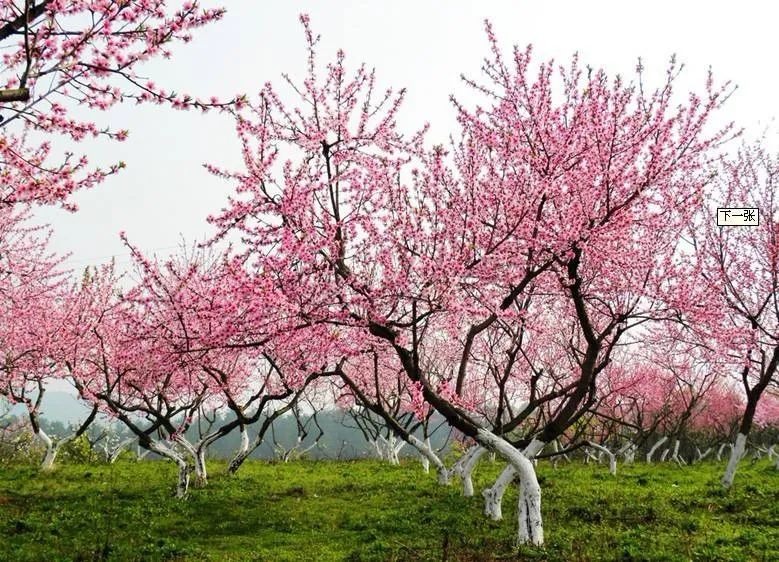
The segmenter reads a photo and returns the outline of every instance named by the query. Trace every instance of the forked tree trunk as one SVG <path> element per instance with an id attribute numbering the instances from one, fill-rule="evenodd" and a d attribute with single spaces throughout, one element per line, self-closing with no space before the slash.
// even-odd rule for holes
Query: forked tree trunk
<path id="1" fill-rule="evenodd" d="M 387 459 L 391 465 L 399 465 L 398 453 L 403 443 L 402 441 L 400 445 L 397 442 L 397 438 L 394 434 L 390 434 L 388 438 L 381 436 L 379 436 L 384 452 L 383 457 Z"/>
<path id="2" fill-rule="evenodd" d="M 380 442 L 377 440 L 373 440 L 373 439 L 369 441 L 369 443 L 374 449 L 376 453 L 376 457 L 381 460 L 384 460 L 384 455 Z"/>
<path id="3" fill-rule="evenodd" d="M 195 487 L 204 487 L 207 483 L 207 474 L 205 462 L 205 446 L 201 449 L 197 449 L 185 438 L 181 435 L 174 438 L 174 442 L 181 446 L 189 455 L 192 459 L 194 465 L 195 479 L 194 483 Z"/>
<path id="4" fill-rule="evenodd" d="M 405 447 L 406 443 L 403 439 L 399 439 L 393 434 L 390 444 L 392 457 L 392 464 L 396 465 L 400 464 L 399 458 L 399 454 L 401 450 Z"/>
<path id="5" fill-rule="evenodd" d="M 517 473 L 514 465 L 511 462 L 501 473 L 493 485 L 482 492 L 485 502 L 484 509 L 485 515 L 496 521 L 502 519 L 502 499 L 508 486 L 514 479 Z M 528 459 L 533 458 L 542 451 L 546 444 L 534 438 L 522 453 Z"/>
<path id="6" fill-rule="evenodd" d="M 148 448 L 152 451 L 175 462 L 178 468 L 178 477 L 175 496 L 180 499 L 186 498 L 188 492 L 190 468 L 183 456 L 174 451 L 172 448 L 160 443 L 150 442 Z"/>
<path id="7" fill-rule="evenodd" d="M 699 448 L 697 446 L 696 448 L 696 462 L 701 462 L 713 451 L 712 447 L 707 448 L 705 452 L 701 452 Z"/>
<path id="8" fill-rule="evenodd" d="M 536 475 L 534 466 L 530 459 L 543 449 L 545 443 L 533 439 L 524 452 L 521 452 L 502 439 L 483 429 L 479 429 L 478 434 L 482 443 L 495 449 L 507 460 L 514 469 L 520 480 L 518 498 L 518 523 L 517 544 L 529 544 L 540 547 L 544 543 L 541 509 L 541 490 Z"/>
<path id="9" fill-rule="evenodd" d="M 616 476 L 617 468 L 616 455 L 609 450 L 605 447 L 596 443 L 590 442 L 589 445 L 598 450 L 603 454 L 607 456 L 609 460 L 609 468 L 610 474 Z"/>
<path id="10" fill-rule="evenodd" d="M 679 466 L 683 466 L 687 464 L 684 460 L 679 454 L 680 440 L 676 439 L 674 443 L 673 451 L 671 459 L 675 461 Z"/>
<path id="11" fill-rule="evenodd" d="M 623 454 L 624 462 L 626 464 L 630 464 L 634 463 L 636 453 L 638 448 L 636 444 L 632 442 L 628 442 L 628 444 L 622 448 L 618 454 Z"/>
<path id="12" fill-rule="evenodd" d="M 234 475 L 249 455 L 250 453 L 250 445 L 248 432 L 245 426 L 241 424 L 240 429 L 240 444 L 238 449 L 229 463 L 226 472 L 229 475 Z"/>
<path id="13" fill-rule="evenodd" d="M 663 437 L 653 445 L 649 451 L 646 456 L 646 460 L 647 464 L 651 464 L 654 453 L 658 450 L 656 449 L 660 448 L 668 439 L 667 435 Z"/>
<path id="14" fill-rule="evenodd" d="M 479 443 L 468 448 L 462 456 L 455 463 L 450 471 L 450 474 L 460 478 L 464 485 L 466 466 L 474 455 L 481 449 L 484 449 Z"/>
<path id="15" fill-rule="evenodd" d="M 45 454 L 42 460 L 40 468 L 43 471 L 51 471 L 58 452 L 58 447 L 56 447 L 52 439 L 39 427 L 37 427 L 35 433 L 38 439 L 42 441 L 45 447 Z"/>
<path id="16" fill-rule="evenodd" d="M 128 438 L 118 444 L 116 448 L 111 452 L 108 458 L 109 464 L 114 464 L 121 454 L 136 438 L 135 436 Z"/>

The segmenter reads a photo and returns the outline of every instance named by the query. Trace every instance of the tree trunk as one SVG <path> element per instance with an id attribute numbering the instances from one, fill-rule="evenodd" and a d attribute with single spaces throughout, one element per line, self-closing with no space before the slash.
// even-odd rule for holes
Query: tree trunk
<path id="1" fill-rule="evenodd" d="M 588 444 L 609 458 L 609 468 L 610 474 L 616 476 L 617 468 L 616 455 L 604 446 L 591 442 Z"/>
<path id="2" fill-rule="evenodd" d="M 495 482 L 492 487 L 485 489 L 482 493 L 485 500 L 485 506 L 484 511 L 487 516 L 496 521 L 502 519 L 502 499 L 508 486 L 514 479 L 517 473 L 513 464 L 509 464 L 501 473 Z M 527 458 L 533 458 L 542 451 L 546 443 L 533 439 L 522 453 Z"/>
<path id="3" fill-rule="evenodd" d="M 725 473 L 721 481 L 722 485 L 726 488 L 730 488 L 732 486 L 738 464 L 745 452 L 747 437 L 748 436 L 742 433 L 738 433 L 735 444 L 732 448 L 730 457 L 726 469 Z"/>
<path id="4" fill-rule="evenodd" d="M 630 441 L 627 446 L 624 450 L 624 464 L 630 464 L 634 463 L 636 453 L 638 448 L 636 444 Z"/>
<path id="5" fill-rule="evenodd" d="M 370 440 L 369 443 L 374 449 L 376 452 L 376 457 L 381 460 L 384 460 L 384 455 L 379 441 L 377 440 Z"/>
<path id="6" fill-rule="evenodd" d="M 723 486 L 727 489 L 732 486 L 738 463 L 745 454 L 747 438 L 750 432 L 758 401 L 762 390 L 758 390 L 756 386 L 752 391 L 747 392 L 747 402 L 736 439 L 735 444 L 732 449 L 730 458 L 721 482 Z"/>
<path id="7" fill-rule="evenodd" d="M 707 448 L 705 452 L 701 452 L 699 448 L 697 446 L 696 448 L 696 463 L 701 462 L 713 451 L 712 447 Z"/>
<path id="8" fill-rule="evenodd" d="M 432 463 L 436 468 L 438 476 L 438 483 L 441 485 L 449 485 L 449 472 L 443 463 L 431 448 L 429 438 L 424 443 L 413 435 L 409 435 L 410 444 L 416 448 L 423 456 L 423 458 Z"/>
<path id="9" fill-rule="evenodd" d="M 240 444 L 238 449 L 228 465 L 226 472 L 229 475 L 234 475 L 249 455 L 250 453 L 250 446 L 248 432 L 245 426 L 241 425 L 240 430 Z"/>
<path id="10" fill-rule="evenodd" d="M 663 436 L 660 440 L 653 445 L 649 451 L 646 456 L 646 461 L 648 465 L 652 462 L 652 458 L 657 449 L 661 446 L 666 442 L 668 438 L 667 436 Z"/>
<path id="11" fill-rule="evenodd" d="M 172 448 L 164 445 L 160 443 L 150 442 L 148 448 L 154 452 L 175 462 L 179 470 L 175 496 L 180 499 L 185 498 L 188 492 L 189 480 L 189 475 L 190 469 L 184 457 L 175 452 Z"/>
<path id="12" fill-rule="evenodd" d="M 116 448 L 112 451 L 108 459 L 109 464 L 114 464 L 126 447 L 130 445 L 136 438 L 135 436 L 125 439 L 125 440 L 118 444 Z"/>
<path id="13" fill-rule="evenodd" d="M 660 462 L 665 462 L 669 452 L 670 452 L 670 448 L 666 448 L 663 452 L 660 459 Z"/>
<path id="14" fill-rule="evenodd" d="M 55 446 L 53 441 L 39 426 L 36 432 L 36 436 L 42 441 L 46 448 L 46 451 L 40 467 L 41 471 L 49 471 L 53 470 L 54 464 L 58 451 L 59 447 Z"/>
<path id="15" fill-rule="evenodd" d="M 391 443 L 392 457 L 392 464 L 396 465 L 400 465 L 399 458 L 399 454 L 401 450 L 405 447 L 406 443 L 404 440 L 400 439 L 393 435 Z"/>
<path id="16" fill-rule="evenodd" d="M 477 450 L 472 454 L 468 460 L 463 466 L 461 475 L 463 483 L 463 495 L 466 497 L 472 497 L 474 493 L 472 478 L 472 473 L 481 456 L 486 452 L 485 448 L 479 446 Z"/>
<path id="17" fill-rule="evenodd" d="M 206 447 L 200 447 L 195 454 L 195 481 L 194 483 L 195 487 L 204 487 L 207 483 L 207 470 L 205 457 L 206 455 Z"/>
<path id="18" fill-rule="evenodd" d="M 671 459 L 681 466 L 687 465 L 683 458 L 681 458 L 679 454 L 680 440 L 677 438 L 674 443 L 673 452 Z"/>
<path id="19" fill-rule="evenodd" d="M 536 546 L 543 546 L 543 525 L 541 513 L 541 491 L 531 459 L 543 449 L 545 443 L 534 439 L 522 453 L 504 440 L 483 429 L 478 429 L 479 440 L 485 445 L 495 449 L 509 462 L 520 479 L 518 499 L 518 525 L 517 544 L 530 544 Z"/>

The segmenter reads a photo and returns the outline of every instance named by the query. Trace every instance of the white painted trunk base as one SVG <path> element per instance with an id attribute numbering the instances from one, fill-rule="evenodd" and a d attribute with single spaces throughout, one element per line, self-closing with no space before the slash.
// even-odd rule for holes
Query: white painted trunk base
<path id="1" fill-rule="evenodd" d="M 461 476 L 463 483 L 463 495 L 466 497 L 471 497 L 474 495 L 474 491 L 472 479 L 472 473 L 477 463 L 487 450 L 479 445 L 477 450 L 471 455 L 467 462 L 463 465 Z"/>
<path id="2" fill-rule="evenodd" d="M 540 452 L 546 444 L 534 439 L 522 453 L 504 440 L 481 428 L 478 433 L 479 441 L 484 445 L 494 449 L 510 463 L 520 480 L 518 499 L 518 523 L 517 544 L 530 544 L 536 546 L 542 546 L 544 541 L 541 511 L 541 491 L 536 475 L 534 466 L 530 459 Z"/>
<path id="3" fill-rule="evenodd" d="M 601 453 L 607 456 L 609 460 L 609 470 L 611 475 L 616 476 L 617 468 L 616 455 L 609 450 L 605 447 L 596 443 L 589 442 L 591 446 L 596 449 Z"/>
<path id="4" fill-rule="evenodd" d="M 449 472 L 441 460 L 431 447 L 429 439 L 423 442 L 413 435 L 409 435 L 409 443 L 418 450 L 425 460 L 433 464 L 436 468 L 438 479 L 438 483 L 441 485 L 449 485 Z"/>
<path id="5" fill-rule="evenodd" d="M 666 435 L 653 445 L 649 451 L 646 456 L 646 460 L 647 464 L 651 464 L 654 453 L 658 450 L 656 449 L 660 448 L 668 439 Z"/>
<path id="6" fill-rule="evenodd" d="M 730 457 L 724 474 L 721 481 L 722 485 L 726 488 L 730 488 L 733 483 L 738 464 L 745 452 L 747 437 L 746 435 L 739 433 L 736 438 L 735 444 L 732 448 Z"/>
<path id="7" fill-rule="evenodd" d="M 485 515 L 496 521 L 502 519 L 502 499 L 509 484 L 511 484 L 517 474 L 512 464 L 509 464 L 501 473 L 495 482 L 492 487 L 485 489 L 482 493 L 485 500 Z M 534 457 L 542 451 L 545 445 L 542 441 L 533 440 L 526 448 L 523 453 L 527 458 Z"/>

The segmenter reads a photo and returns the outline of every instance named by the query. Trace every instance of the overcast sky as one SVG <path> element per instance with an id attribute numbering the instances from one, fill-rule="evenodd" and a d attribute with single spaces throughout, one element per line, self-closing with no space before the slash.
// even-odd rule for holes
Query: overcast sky
<path id="1" fill-rule="evenodd" d="M 282 71 L 299 78 L 305 71 L 305 45 L 297 14 L 309 12 L 315 33 L 321 33 L 320 62 L 329 62 L 338 48 L 344 48 L 350 69 L 364 61 L 375 68 L 381 86 L 407 87 L 407 99 L 398 122 L 403 130 L 414 131 L 426 120 L 432 124 L 430 143 L 444 142 L 453 127 L 453 111 L 447 100 L 450 93 L 464 92 L 459 73 L 478 78 L 481 59 L 489 52 L 482 25 L 485 18 L 492 20 L 503 46 L 533 44 L 537 60 L 566 61 L 578 50 L 582 63 L 632 77 L 638 56 L 642 57 L 653 86 L 662 77 L 672 52 L 687 66 L 680 84 L 700 90 L 709 64 L 718 79 L 734 81 L 740 87 L 727 104 L 726 116 L 757 134 L 777 114 L 779 34 L 775 33 L 779 12 L 772 2 L 741 0 L 737 2 L 657 1 L 642 3 L 591 0 L 587 2 L 495 1 L 290 1 L 233 0 L 222 2 L 201 1 L 206 6 L 226 5 L 228 11 L 223 21 L 198 32 L 192 44 L 176 46 L 173 59 L 151 63 L 142 70 L 166 89 L 206 97 L 216 95 L 225 98 L 237 93 L 255 94 L 267 80 L 279 84 Z M 201 166 L 206 162 L 233 169 L 240 169 L 240 151 L 229 116 L 216 114 L 203 115 L 158 107 L 129 105 L 95 117 L 98 123 L 131 130 L 125 143 L 89 143 L 82 146 L 95 164 L 125 160 L 128 168 L 96 189 L 80 193 L 73 199 L 81 208 L 75 215 L 56 209 L 41 209 L 35 216 L 55 228 L 54 251 L 73 253 L 67 264 L 77 269 L 110 260 L 114 255 L 120 268 L 130 262 L 117 234 L 123 229 L 139 248 L 162 255 L 174 250 L 182 237 L 191 243 L 212 233 L 204 217 L 220 210 L 233 186 L 208 174 Z"/>

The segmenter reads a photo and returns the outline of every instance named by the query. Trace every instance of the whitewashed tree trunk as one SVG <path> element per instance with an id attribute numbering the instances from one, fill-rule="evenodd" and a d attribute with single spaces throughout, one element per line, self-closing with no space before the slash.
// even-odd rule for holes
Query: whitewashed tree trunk
<path id="1" fill-rule="evenodd" d="M 450 474 L 457 477 L 462 478 L 463 468 L 472 454 L 482 446 L 477 444 L 470 447 L 459 457 L 450 470 Z"/>
<path id="2" fill-rule="evenodd" d="M 399 465 L 399 460 L 395 450 L 396 438 L 394 434 L 391 434 L 387 440 L 385 444 L 387 451 L 387 456 L 390 464 L 395 465 Z"/>
<path id="3" fill-rule="evenodd" d="M 463 484 L 463 495 L 466 497 L 472 497 L 474 493 L 472 478 L 472 473 L 481 456 L 486 452 L 485 448 L 479 446 L 477 450 L 472 454 L 468 460 L 463 466 L 461 475 Z"/>
<path id="4" fill-rule="evenodd" d="M 666 448 L 663 452 L 660 459 L 660 462 L 665 462 L 669 452 L 670 452 L 670 448 Z"/>
<path id="5" fill-rule="evenodd" d="M 139 442 L 137 446 L 137 454 L 136 461 L 138 462 L 144 459 L 151 451 L 148 449 L 143 449 Z"/>
<path id="6" fill-rule="evenodd" d="M 629 453 L 633 449 L 633 445 L 632 441 L 628 441 L 614 454 L 617 456 L 622 456 L 625 463 L 627 464 Z"/>
<path id="7" fill-rule="evenodd" d="M 428 457 L 421 453 L 421 460 L 424 472 L 427 474 L 429 473 L 430 461 Z M 427 436 L 424 442 L 424 446 L 429 449 L 431 448 L 430 442 L 430 438 Z"/>
<path id="8" fill-rule="evenodd" d="M 602 454 L 607 456 L 609 460 L 609 470 L 610 474 L 616 476 L 617 468 L 616 455 L 609 450 L 605 447 L 596 443 L 589 442 L 590 446 L 598 450 Z"/>
<path id="9" fill-rule="evenodd" d="M 730 443 L 724 443 L 722 444 L 721 444 L 717 452 L 716 457 L 716 459 L 719 463 L 722 459 L 722 455 L 726 447 L 730 447 L 732 449 L 733 445 Z"/>
<path id="10" fill-rule="evenodd" d="M 496 521 L 502 519 L 502 499 L 508 486 L 514 479 L 517 473 L 513 464 L 509 464 L 501 473 L 493 485 L 482 492 L 485 502 L 484 514 Z M 533 458 L 542 451 L 546 443 L 533 439 L 522 453 L 528 459 Z"/>
<path id="11" fill-rule="evenodd" d="M 585 464 L 589 464 L 590 460 L 592 460 L 597 462 L 597 457 L 588 449 L 590 448 L 586 448 L 584 449 L 585 455 Z"/>
<path id="12" fill-rule="evenodd" d="M 396 438 L 394 434 L 390 434 L 386 439 L 384 436 L 379 436 L 379 440 L 381 445 L 382 451 L 380 458 L 388 460 L 390 464 L 395 465 L 400 464 L 395 451 Z"/>
<path id="13" fill-rule="evenodd" d="M 183 435 L 178 435 L 173 439 L 173 443 L 185 451 L 193 460 L 195 475 L 195 486 L 200 487 L 207 485 L 207 475 L 205 461 L 205 448 L 203 448 L 202 455 L 201 457 L 201 451 L 197 450 Z M 187 475 L 187 479 L 189 479 L 189 472 Z"/>
<path id="14" fill-rule="evenodd" d="M 747 436 L 741 433 L 739 433 L 736 438 L 735 444 L 732 448 L 730 458 L 727 465 L 725 473 L 721 481 L 722 485 L 726 488 L 730 488 L 732 486 L 738 464 L 745 452 L 746 446 Z"/>
<path id="15" fill-rule="evenodd" d="M 652 458 L 654 454 L 657 450 L 659 448 L 666 442 L 668 438 L 667 436 L 663 436 L 660 440 L 653 445 L 649 451 L 646 456 L 646 461 L 648 465 L 652 462 Z"/>
<path id="16" fill-rule="evenodd" d="M 108 457 L 109 464 L 114 464 L 121 454 L 136 438 L 135 436 L 126 439 L 119 443 L 116 447 L 110 454 Z"/>
<path id="17" fill-rule="evenodd" d="M 227 474 L 235 474 L 241 465 L 249 455 L 250 444 L 248 432 L 245 426 L 241 425 L 240 428 L 240 444 L 238 449 L 228 465 Z"/>
<path id="18" fill-rule="evenodd" d="M 705 452 L 701 452 L 699 448 L 696 447 L 696 452 L 697 456 L 696 458 L 696 462 L 701 462 L 704 460 L 712 453 L 713 449 L 712 447 L 707 448 Z"/>
<path id="19" fill-rule="evenodd" d="M 479 429 L 478 433 L 481 443 L 498 451 L 510 464 L 519 476 L 520 480 L 518 499 L 518 525 L 517 544 L 543 545 L 543 524 L 541 514 L 541 491 L 531 459 L 546 445 L 542 442 L 533 440 L 523 452 L 519 451 L 504 440 L 483 429 Z"/>
<path id="20" fill-rule="evenodd" d="M 559 451 L 558 441 L 556 439 L 552 441 L 552 448 L 554 453 L 558 453 Z M 551 458 L 552 467 L 556 469 L 559 461 L 559 456 L 555 456 Z"/>
<path id="21" fill-rule="evenodd" d="M 485 501 L 484 508 L 485 515 L 489 517 L 493 520 L 497 521 L 502 519 L 502 498 L 508 485 L 512 482 L 516 474 L 514 467 L 510 464 L 506 466 L 492 486 L 482 491 L 483 496 Z"/>
<path id="22" fill-rule="evenodd" d="M 46 449 L 46 451 L 40 467 L 44 471 L 51 471 L 58 452 L 58 447 L 56 447 L 53 441 L 42 428 L 38 428 L 35 435 L 42 441 Z"/>
<path id="23" fill-rule="evenodd" d="M 392 461 L 394 465 L 400 465 L 399 457 L 400 451 L 405 447 L 406 443 L 403 439 L 398 439 L 393 434 L 392 439 L 392 457 L 393 461 Z"/>
<path id="24" fill-rule="evenodd" d="M 683 466 L 687 464 L 685 460 L 679 455 L 680 440 L 676 439 L 674 443 L 672 457 L 671 455 L 671 460 L 674 460 L 679 466 Z"/>
<path id="25" fill-rule="evenodd" d="M 207 470 L 205 457 L 206 453 L 205 447 L 197 450 L 195 457 L 195 470 L 196 478 L 195 485 L 198 487 L 204 487 L 207 483 Z"/>
<path id="26" fill-rule="evenodd" d="M 190 469 L 184 457 L 178 453 L 172 448 L 160 443 L 152 442 L 148 445 L 152 451 L 175 462 L 179 469 L 176 490 L 176 497 L 182 499 L 186 497 L 188 490 Z"/>
<path id="27" fill-rule="evenodd" d="M 438 483 L 441 485 L 449 485 L 449 472 L 439 457 L 435 453 L 430 445 L 429 439 L 423 442 L 411 434 L 409 437 L 410 444 L 416 448 L 423 456 L 427 460 L 435 466 L 438 474 Z"/>
<path id="28" fill-rule="evenodd" d="M 628 449 L 624 452 L 624 464 L 633 464 L 635 461 L 635 457 L 638 450 L 638 446 L 634 443 L 630 442 Z"/>
<path id="29" fill-rule="evenodd" d="M 383 450 L 381 444 L 378 439 L 374 440 L 370 440 L 368 444 L 372 445 L 376 453 L 376 457 L 381 460 L 384 460 L 384 455 Z"/>

